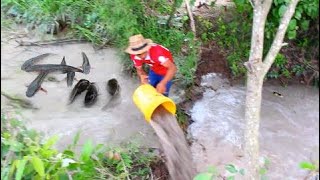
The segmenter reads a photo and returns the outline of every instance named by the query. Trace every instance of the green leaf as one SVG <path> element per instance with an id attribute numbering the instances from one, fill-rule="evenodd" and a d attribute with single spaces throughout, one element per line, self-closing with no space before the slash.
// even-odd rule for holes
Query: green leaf
<path id="1" fill-rule="evenodd" d="M 57 141 L 59 137 L 56 135 L 52 137 L 47 140 L 43 147 L 44 149 L 48 149 L 52 147 L 52 145 L 54 145 Z"/>
<path id="2" fill-rule="evenodd" d="M 225 167 L 226 170 L 231 173 L 237 173 L 238 171 L 234 165 L 232 164 L 227 164 Z"/>
<path id="3" fill-rule="evenodd" d="M 296 11 L 294 17 L 298 20 L 302 19 L 301 18 L 301 12 L 300 11 Z"/>
<path id="4" fill-rule="evenodd" d="M 314 170 L 316 169 L 316 166 L 313 164 L 309 162 L 301 162 L 299 165 L 299 166 L 301 169 Z"/>
<path id="5" fill-rule="evenodd" d="M 196 175 L 193 180 L 212 180 L 212 178 L 213 174 L 211 173 L 201 173 L 197 175 Z"/>
<path id="6" fill-rule="evenodd" d="M 311 21 L 307 20 L 303 20 L 301 23 L 301 26 L 302 30 L 307 31 L 309 28 L 309 22 Z"/>
<path id="7" fill-rule="evenodd" d="M 82 151 L 81 158 L 83 161 L 87 161 L 89 160 L 91 155 L 93 151 L 93 146 L 91 141 L 90 140 L 86 142 L 83 147 Z"/>
<path id="8" fill-rule="evenodd" d="M 14 151 L 15 152 L 19 152 L 23 149 L 24 145 L 22 143 L 12 140 L 9 141 L 11 146 L 10 145 L 10 150 Z"/>
<path id="9" fill-rule="evenodd" d="M 228 175 L 227 180 L 234 180 L 235 178 L 235 176 L 229 176 Z"/>
<path id="10" fill-rule="evenodd" d="M 27 159 L 23 159 L 21 160 L 17 160 L 17 164 L 16 165 L 17 169 L 15 177 L 16 180 L 20 180 L 22 177 L 26 162 L 27 162 Z"/>
<path id="11" fill-rule="evenodd" d="M 288 30 L 292 30 L 296 29 L 297 23 L 296 19 L 292 19 L 289 23 L 288 28 Z"/>
<path id="12" fill-rule="evenodd" d="M 45 175 L 44 166 L 43 162 L 39 157 L 33 156 L 31 160 L 31 164 L 32 163 L 34 168 L 38 174 L 42 177 L 46 176 Z"/>
<path id="13" fill-rule="evenodd" d="M 285 12 L 287 8 L 287 6 L 285 5 L 281 5 L 281 6 L 278 11 L 279 16 L 282 17 Z"/>
<path id="14" fill-rule="evenodd" d="M 267 173 L 267 169 L 263 168 L 262 167 L 259 171 L 260 176 L 261 175 L 265 175 Z"/>
<path id="15" fill-rule="evenodd" d="M 288 38 L 291 39 L 295 39 L 296 37 L 296 30 L 290 30 L 292 31 L 288 31 Z"/>
<path id="16" fill-rule="evenodd" d="M 75 136 L 73 140 L 73 146 L 77 145 L 78 142 L 80 137 L 80 131 L 78 131 Z"/>

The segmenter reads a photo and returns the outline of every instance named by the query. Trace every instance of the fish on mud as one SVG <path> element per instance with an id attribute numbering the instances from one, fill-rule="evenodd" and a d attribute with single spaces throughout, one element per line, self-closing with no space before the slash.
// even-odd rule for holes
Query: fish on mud
<path id="1" fill-rule="evenodd" d="M 88 86 L 89 88 L 90 82 L 88 80 L 84 79 L 80 79 L 71 92 L 70 96 L 69 97 L 69 104 L 70 104 L 75 100 L 76 96 L 80 94 L 86 90 L 87 90 Z"/>
<path id="2" fill-rule="evenodd" d="M 6 92 L 1 91 L 1 95 L 2 95 L 12 102 L 13 104 L 17 104 L 19 106 L 23 108 L 30 109 L 39 109 L 33 105 L 29 100 L 21 98 L 15 96 L 11 96 L 11 95 L 4 93 Z"/>
<path id="3" fill-rule="evenodd" d="M 72 72 L 67 72 L 67 85 L 68 87 L 72 86 L 75 75 L 75 72 L 71 71 Z M 64 56 L 61 63 L 59 64 L 63 65 L 67 65 L 65 60 L 65 56 Z"/>
<path id="4" fill-rule="evenodd" d="M 46 90 L 44 90 L 41 86 L 41 85 L 43 82 L 45 78 L 48 74 L 47 72 L 43 72 L 39 74 L 30 84 L 27 89 L 26 94 L 27 97 L 32 97 L 38 90 L 42 90 L 46 92 Z"/>
<path id="5" fill-rule="evenodd" d="M 84 52 L 81 52 L 83 59 L 83 63 L 82 66 L 84 75 L 85 74 L 89 74 L 90 72 L 91 67 L 89 62 L 88 58 Z"/>
<path id="6" fill-rule="evenodd" d="M 41 64 L 37 65 L 34 65 L 26 68 L 25 71 L 28 72 L 44 72 L 51 73 L 56 72 L 64 74 L 64 73 L 73 72 L 79 72 L 83 73 L 83 70 L 80 69 L 72 66 L 67 65 L 55 64 Z"/>
<path id="7" fill-rule="evenodd" d="M 67 85 L 68 87 L 72 86 L 75 75 L 75 72 L 68 72 L 67 75 Z"/>
<path id="8" fill-rule="evenodd" d="M 111 78 L 113 79 L 108 80 L 106 90 L 107 88 L 107 90 L 111 96 L 113 96 L 118 93 L 120 92 L 120 86 L 118 82 L 115 78 Z"/>
<path id="9" fill-rule="evenodd" d="M 120 103 L 120 86 L 118 82 L 115 78 L 110 79 L 107 83 L 107 84 L 106 88 L 111 97 L 110 98 L 106 105 L 101 109 L 104 110 L 105 110 L 109 108 L 110 107 L 114 107 Z"/>
<path id="10" fill-rule="evenodd" d="M 60 64 L 63 65 L 68 65 L 66 63 L 65 56 L 64 56 Z"/>
<path id="11" fill-rule="evenodd" d="M 89 87 L 87 88 L 87 92 L 85 96 L 84 104 L 87 108 L 88 107 L 92 105 L 97 101 L 98 91 L 96 85 L 95 87 L 95 83 L 90 83 Z"/>
<path id="12" fill-rule="evenodd" d="M 20 69 L 25 71 L 28 67 L 32 66 L 36 63 L 48 56 L 53 54 L 51 53 L 44 53 L 46 54 L 42 54 L 27 60 L 28 61 L 25 61 L 21 67 L 22 68 Z"/>

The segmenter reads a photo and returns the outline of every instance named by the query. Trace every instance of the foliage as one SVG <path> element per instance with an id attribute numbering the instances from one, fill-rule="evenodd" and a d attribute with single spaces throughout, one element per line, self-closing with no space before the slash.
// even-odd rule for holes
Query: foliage
<path id="1" fill-rule="evenodd" d="M 288 47 L 283 47 L 271 69 L 267 76 L 269 78 L 277 78 L 282 77 L 287 78 L 291 78 L 298 74 L 313 74 L 318 72 L 319 56 L 319 43 L 317 40 L 319 36 L 319 30 L 315 27 L 319 26 L 318 20 L 319 4 L 318 6 L 319 0 L 303 0 L 298 3 L 294 16 L 289 25 L 286 35 L 285 41 L 289 42 Z M 252 8 L 250 1 L 234 0 L 235 7 L 230 7 L 225 11 L 221 11 L 216 19 L 211 22 L 201 19 L 197 22 L 203 22 L 199 28 L 202 40 L 207 41 L 215 40 L 217 43 L 227 56 L 227 60 L 234 77 L 240 77 L 245 75 L 246 71 L 243 65 L 244 62 L 248 60 L 251 40 L 251 26 L 253 15 Z M 280 20 L 289 1 L 287 0 L 278 0 L 273 1 L 271 9 L 268 15 L 265 28 L 264 55 L 265 56 L 269 49 L 278 27 Z M 311 63 L 307 68 L 304 64 L 311 61 Z M 213 24 L 213 32 L 210 27 L 210 23 Z M 300 54 L 297 61 L 297 57 L 293 54 Z M 304 53 L 307 51 L 311 53 Z M 313 49 L 310 51 L 307 49 Z M 315 78 L 319 78 L 317 75 Z"/>
<path id="2" fill-rule="evenodd" d="M 197 174 L 193 180 L 214 180 L 220 178 L 230 180 L 234 180 L 236 177 L 237 176 L 241 177 L 245 175 L 245 169 L 241 168 L 238 167 L 233 164 L 226 164 L 224 167 L 225 170 L 224 175 L 221 175 L 221 173 L 219 173 L 216 167 L 212 166 L 210 166 L 206 172 L 204 172 Z M 263 180 L 267 179 L 266 174 L 268 169 L 270 165 L 270 160 L 266 158 L 263 158 L 263 164 L 261 168 L 260 169 L 259 173 L 261 177 L 261 180 Z"/>
<path id="3" fill-rule="evenodd" d="M 245 173 L 244 169 L 238 169 L 235 165 L 231 164 L 226 164 L 225 167 L 225 169 L 228 175 L 225 176 L 225 177 L 219 174 L 218 170 L 214 167 L 212 166 L 208 168 L 207 172 L 200 173 L 195 176 L 194 180 L 214 180 L 220 178 L 218 177 L 223 177 L 221 178 L 229 180 L 233 180 L 235 179 L 235 175 L 240 174 L 242 177 Z"/>
<path id="4" fill-rule="evenodd" d="M 319 168 L 317 164 L 315 163 L 307 162 L 303 161 L 305 162 L 301 162 L 299 165 L 300 168 L 303 169 L 313 171 L 317 171 Z"/>
<path id="5" fill-rule="evenodd" d="M 155 158 L 154 154 L 150 153 L 143 153 L 139 151 L 138 146 L 131 144 L 124 148 L 118 147 L 113 148 L 105 146 L 101 144 L 95 145 L 89 140 L 82 146 L 80 154 L 75 149 L 80 136 L 79 132 L 75 137 L 74 142 L 61 152 L 60 152 L 53 147 L 58 140 L 58 136 L 54 136 L 44 141 L 43 136 L 35 131 L 26 129 L 20 121 L 16 119 L 8 118 L 2 113 L 1 120 L 1 179 L 70 179 L 72 176 L 72 179 L 123 179 L 128 178 L 132 179 L 138 177 L 148 179 L 150 172 L 150 164 Z"/>

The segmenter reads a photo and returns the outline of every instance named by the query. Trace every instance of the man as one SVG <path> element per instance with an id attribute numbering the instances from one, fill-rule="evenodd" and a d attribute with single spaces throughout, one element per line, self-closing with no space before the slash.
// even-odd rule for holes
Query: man
<path id="1" fill-rule="evenodd" d="M 168 49 L 160 45 L 153 43 L 151 39 L 146 39 L 140 34 L 129 37 L 129 45 L 125 52 L 130 53 L 130 57 L 133 62 L 139 76 L 142 84 L 149 83 L 154 87 L 155 87 L 158 92 L 168 97 L 170 88 L 172 84 L 172 79 L 176 73 L 177 69 L 173 61 L 172 55 Z M 150 67 L 149 75 L 144 71 L 142 67 L 144 63 L 148 64 Z"/>

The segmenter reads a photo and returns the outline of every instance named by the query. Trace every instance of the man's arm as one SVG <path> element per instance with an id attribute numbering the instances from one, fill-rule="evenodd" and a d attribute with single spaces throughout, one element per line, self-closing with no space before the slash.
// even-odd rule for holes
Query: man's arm
<path id="1" fill-rule="evenodd" d="M 141 65 L 140 67 L 136 67 L 137 73 L 139 76 L 140 80 L 142 84 L 148 84 L 149 83 L 148 80 L 148 76 L 144 70 L 143 69 Z"/>
<path id="2" fill-rule="evenodd" d="M 177 71 L 177 69 L 175 65 L 172 61 L 168 60 L 162 64 L 164 66 L 168 68 L 167 71 L 166 75 L 164 77 L 158 84 L 156 88 L 159 93 L 164 93 L 166 90 L 166 85 L 175 75 Z"/>

